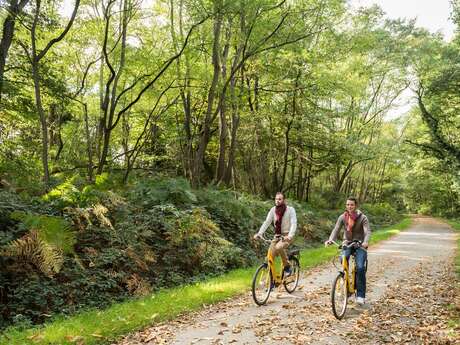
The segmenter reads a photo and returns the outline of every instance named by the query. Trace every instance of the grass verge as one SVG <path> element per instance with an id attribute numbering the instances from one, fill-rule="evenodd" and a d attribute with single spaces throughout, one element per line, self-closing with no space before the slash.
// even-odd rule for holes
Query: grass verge
<path id="1" fill-rule="evenodd" d="M 33 344 L 82 344 L 86 345 L 108 343 L 120 336 L 158 322 L 173 319 L 183 312 L 196 310 L 201 308 L 205 305 L 214 303 L 247 291 L 251 284 L 254 267 L 234 270 L 224 275 L 201 282 L 170 289 L 166 289 L 141 299 L 132 300 L 115 304 L 104 310 L 89 310 L 67 318 L 62 317 L 42 326 L 27 329 L 9 328 L 0 336 L 0 344 L 16 345 Z M 325 262 L 337 253 L 337 249 L 333 247 L 324 248 L 304 249 L 301 254 L 301 269 L 307 269 Z M 400 223 L 373 233 L 371 243 L 375 243 L 386 239 L 409 227 L 411 223 L 410 218 L 405 218 Z"/>
<path id="2" fill-rule="evenodd" d="M 457 252 L 455 260 L 455 269 L 457 276 L 457 277 L 460 281 L 460 235 L 457 240 Z M 446 221 L 452 228 L 458 232 L 460 232 L 460 220 L 446 220 Z"/>
<path id="3" fill-rule="evenodd" d="M 457 280 L 457 287 L 460 282 L 460 235 L 457 239 L 457 249 L 454 263 Z M 452 319 L 449 322 L 450 331 L 453 335 L 458 330 L 460 323 L 460 318 L 457 313 L 452 313 L 453 315 Z M 460 232 L 460 220 L 445 220 L 455 231 Z M 454 304 L 456 303 L 454 302 L 447 307 L 451 310 L 457 310 L 458 307 Z"/>

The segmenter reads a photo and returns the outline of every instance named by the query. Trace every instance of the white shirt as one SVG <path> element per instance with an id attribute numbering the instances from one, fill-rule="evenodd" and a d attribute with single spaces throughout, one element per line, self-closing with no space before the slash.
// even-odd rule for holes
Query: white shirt
<path id="1" fill-rule="evenodd" d="M 286 236 L 286 234 L 291 238 L 293 238 L 295 234 L 297 226 L 297 221 L 295 209 L 291 206 L 287 206 L 286 210 L 283 216 L 281 224 L 281 231 L 283 236 Z M 258 236 L 262 236 L 272 222 L 274 225 L 276 218 L 275 210 L 275 206 L 270 209 L 270 210 L 264 222 L 258 232 Z"/>

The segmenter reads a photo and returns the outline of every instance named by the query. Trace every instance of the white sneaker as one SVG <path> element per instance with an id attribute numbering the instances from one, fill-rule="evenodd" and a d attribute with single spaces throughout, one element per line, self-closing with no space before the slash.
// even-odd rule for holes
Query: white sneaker
<path id="1" fill-rule="evenodd" d="M 364 305 L 365 303 L 365 299 L 362 297 L 357 297 L 356 299 L 356 303 L 360 305 Z"/>

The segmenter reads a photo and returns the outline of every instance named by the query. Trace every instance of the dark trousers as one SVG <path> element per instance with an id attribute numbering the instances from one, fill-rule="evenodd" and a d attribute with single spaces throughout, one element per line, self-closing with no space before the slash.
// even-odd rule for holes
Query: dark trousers
<path id="1" fill-rule="evenodd" d="M 347 249 L 342 250 L 342 255 L 346 255 L 347 261 L 353 250 L 355 251 L 356 269 L 356 281 L 357 297 L 365 298 L 366 288 L 366 271 L 367 251 L 363 248 L 359 248 L 355 249 Z M 350 269 L 351 271 L 351 266 Z"/>

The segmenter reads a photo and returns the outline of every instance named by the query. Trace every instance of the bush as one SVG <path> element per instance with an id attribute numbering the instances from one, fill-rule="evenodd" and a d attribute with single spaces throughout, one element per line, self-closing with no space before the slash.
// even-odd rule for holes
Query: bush
<path id="1" fill-rule="evenodd" d="M 211 218 L 219 227 L 222 231 L 224 238 L 241 248 L 252 251 L 250 240 L 252 236 L 258 229 L 265 218 L 266 214 L 271 206 L 259 201 L 245 197 L 230 191 L 222 191 L 208 188 L 197 192 L 199 204 L 209 212 Z"/>
<path id="2" fill-rule="evenodd" d="M 150 208 L 162 204 L 173 204 L 180 207 L 189 207 L 197 201 L 196 195 L 192 191 L 189 182 L 182 178 L 171 178 L 163 179 L 156 178 L 144 180 L 135 184 L 131 192 L 128 193 L 128 199 L 132 202 L 144 208 Z"/>
<path id="3" fill-rule="evenodd" d="M 386 203 L 379 203 L 375 204 L 362 204 L 361 209 L 368 217 L 371 225 L 378 226 L 382 226 L 391 224 L 396 222 L 399 218 L 399 213 L 390 204 Z"/>

